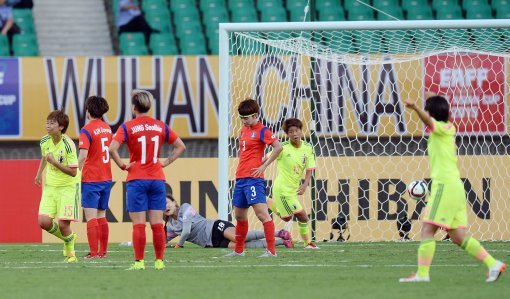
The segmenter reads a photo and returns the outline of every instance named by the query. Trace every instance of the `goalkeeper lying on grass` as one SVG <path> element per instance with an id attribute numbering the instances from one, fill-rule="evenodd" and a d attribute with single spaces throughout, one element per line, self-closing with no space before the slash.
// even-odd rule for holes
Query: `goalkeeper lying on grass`
<path id="1" fill-rule="evenodd" d="M 172 194 L 167 193 L 167 208 L 164 214 L 165 224 L 167 235 L 167 243 L 176 237 L 180 236 L 179 242 L 173 247 L 181 249 L 186 241 L 196 244 L 202 247 L 227 248 L 235 248 L 235 226 L 231 222 L 220 220 L 215 220 L 207 219 L 200 215 L 190 204 L 186 203 L 179 207 Z M 264 238 L 264 231 L 249 231 L 246 238 L 246 248 L 266 248 L 266 241 L 260 239 Z M 276 245 L 283 245 L 286 247 L 293 247 L 290 233 L 285 230 L 280 230 L 275 232 L 276 241 Z"/>

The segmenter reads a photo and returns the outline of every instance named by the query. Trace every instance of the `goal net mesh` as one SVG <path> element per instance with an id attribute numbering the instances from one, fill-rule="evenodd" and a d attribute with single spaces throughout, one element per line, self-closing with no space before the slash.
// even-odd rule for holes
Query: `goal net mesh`
<path id="1" fill-rule="evenodd" d="M 396 240 L 404 238 L 419 239 L 419 220 L 426 202 L 412 200 L 405 189 L 412 180 L 424 180 L 430 185 L 430 172 L 426 149 L 428 132 L 417 116 L 405 108 L 403 101 L 412 98 L 423 108 L 425 92 L 443 95 L 450 101 L 451 119 L 457 129 L 458 164 L 466 191 L 468 218 L 471 233 L 481 240 L 510 240 L 509 166 L 509 142 L 507 130 L 507 54 L 510 47 L 510 30 L 503 28 L 468 28 L 461 29 L 370 30 L 348 30 L 229 32 L 229 50 L 228 75 L 229 114 L 228 127 L 228 174 L 229 188 L 229 213 L 233 220 L 231 201 L 239 152 L 239 138 L 242 125 L 237 113 L 238 103 L 247 98 L 254 98 L 261 107 L 260 120 L 283 141 L 286 137 L 281 127 L 283 120 L 292 116 L 303 120 L 304 139 L 314 146 L 317 163 L 313 184 L 300 199 L 313 222 L 313 234 L 317 241 L 336 241 L 350 237 L 349 241 L 371 241 Z M 293 238 L 299 240 L 296 222 L 284 223 L 274 214 L 276 229 L 285 228 L 293 230 Z M 271 185 L 277 173 L 275 161 L 266 171 L 267 195 L 271 197 Z M 250 229 L 263 229 L 258 219 L 250 211 Z"/>

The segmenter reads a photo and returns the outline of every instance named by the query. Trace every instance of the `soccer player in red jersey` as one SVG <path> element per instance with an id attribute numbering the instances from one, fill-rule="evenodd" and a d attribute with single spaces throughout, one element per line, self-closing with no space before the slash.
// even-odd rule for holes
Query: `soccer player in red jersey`
<path id="1" fill-rule="evenodd" d="M 102 258 L 106 257 L 108 245 L 109 229 L 106 217 L 112 183 L 112 178 L 110 158 L 108 146 L 110 145 L 112 138 L 112 132 L 110 126 L 102 120 L 103 116 L 109 109 L 108 103 L 104 98 L 97 96 L 92 96 L 86 99 L 85 105 L 86 115 L 89 122 L 80 130 L 79 143 L 79 154 L 78 161 L 79 167 L 82 171 L 82 184 L 81 182 L 82 205 L 87 223 L 87 237 L 89 245 L 89 252 L 84 258 L 88 259 L 100 257 Z"/>
<path id="2" fill-rule="evenodd" d="M 155 270 L 162 270 L 166 267 L 164 263 L 165 235 L 163 213 L 166 209 L 166 199 L 165 176 L 162 168 L 167 166 L 177 159 L 186 149 L 185 144 L 165 123 L 149 116 L 149 112 L 153 98 L 152 94 L 143 90 L 134 90 L 132 94 L 132 112 L 136 118 L 121 125 L 117 131 L 110 146 L 110 154 L 117 165 L 122 169 L 128 171 L 127 182 L 127 208 L 133 224 L 133 230 L 132 239 L 135 257 L 135 262 L 128 270 L 145 270 L 144 255 L 146 240 L 145 227 L 147 210 L 153 234 L 153 243 L 156 257 Z M 173 145 L 174 150 L 165 161 L 159 162 L 159 151 L 164 141 Z M 126 165 L 121 161 L 118 150 L 123 142 L 127 144 L 130 155 L 130 163 Z"/>
<path id="3" fill-rule="evenodd" d="M 260 257 L 275 257 L 275 229 L 273 220 L 269 214 L 266 199 L 266 185 L 264 179 L 264 170 L 275 160 L 282 150 L 282 147 L 276 136 L 258 120 L 260 108 L 256 101 L 252 99 L 246 99 L 239 104 L 238 111 L 242 122 L 244 126 L 241 131 L 239 162 L 236 172 L 236 181 L 233 196 L 233 203 L 236 221 L 236 241 L 235 250 L 226 256 L 244 256 L 245 241 L 248 230 L 248 210 L 250 206 L 254 209 L 256 215 L 263 224 L 265 237 L 267 242 L 267 251 Z M 269 158 L 262 162 L 266 145 L 269 145 L 273 147 L 272 153 Z"/>

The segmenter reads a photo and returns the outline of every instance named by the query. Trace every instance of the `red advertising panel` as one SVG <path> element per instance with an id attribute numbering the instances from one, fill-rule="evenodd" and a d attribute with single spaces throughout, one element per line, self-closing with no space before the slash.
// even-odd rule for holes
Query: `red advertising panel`
<path id="1" fill-rule="evenodd" d="M 41 193 L 41 187 L 35 185 L 34 181 L 40 160 L 0 160 L 0 188 L 1 192 L 0 197 L 0 243 L 9 242 L 42 242 L 42 232 L 38 224 L 38 210 Z"/>
<path id="2" fill-rule="evenodd" d="M 481 54 L 441 54 L 425 58 L 424 66 L 425 90 L 445 96 L 450 101 L 451 111 L 451 118 L 459 133 L 470 134 L 496 134 L 505 133 L 506 128 L 505 103 L 504 99 L 505 89 L 505 78 L 504 57 Z"/>

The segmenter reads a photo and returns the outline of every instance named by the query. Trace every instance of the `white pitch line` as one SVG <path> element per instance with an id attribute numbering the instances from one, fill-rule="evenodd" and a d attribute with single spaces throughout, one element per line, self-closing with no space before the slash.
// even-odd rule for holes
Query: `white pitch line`
<path id="1" fill-rule="evenodd" d="M 416 267 L 416 264 L 404 265 L 406 264 L 398 265 L 344 265 L 318 264 L 266 264 L 234 265 L 181 265 L 167 264 L 169 270 L 177 268 L 241 268 L 264 267 L 285 267 L 294 268 L 292 267 L 301 268 L 313 267 L 334 268 L 366 268 L 389 267 Z M 44 267 L 45 266 L 23 266 L 5 266 L 1 269 L 47 269 L 68 268 L 72 268 L 72 265 L 66 265 L 56 266 L 56 265 Z M 87 263 L 85 264 L 77 264 L 81 267 L 90 268 L 126 268 L 126 266 L 120 265 L 91 265 Z M 434 265 L 434 267 L 478 267 L 478 264 L 462 264 L 460 265 Z M 146 267 L 150 269 L 154 267 Z"/>

